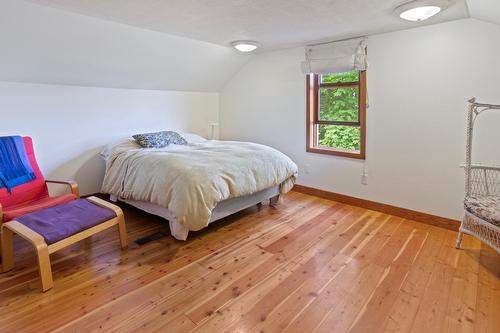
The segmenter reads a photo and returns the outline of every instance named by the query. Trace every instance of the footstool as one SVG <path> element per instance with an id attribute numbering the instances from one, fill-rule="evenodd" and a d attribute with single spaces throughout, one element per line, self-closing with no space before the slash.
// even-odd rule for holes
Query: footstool
<path id="1" fill-rule="evenodd" d="M 2 224 L 1 240 L 2 250 L 3 272 L 13 269 L 13 235 L 16 234 L 28 241 L 33 245 L 36 251 L 40 276 L 42 284 L 42 290 L 45 292 L 53 287 L 53 282 L 49 255 L 61 249 L 116 225 L 118 225 L 121 247 L 125 248 L 128 244 L 123 213 L 119 207 L 96 197 L 75 200 L 68 203 L 45 209 L 19 217 L 15 220 Z"/>

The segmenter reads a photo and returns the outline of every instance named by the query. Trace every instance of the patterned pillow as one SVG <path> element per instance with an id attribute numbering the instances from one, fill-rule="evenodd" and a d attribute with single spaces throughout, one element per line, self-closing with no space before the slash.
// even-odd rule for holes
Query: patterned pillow
<path id="1" fill-rule="evenodd" d="M 170 144 L 182 145 L 186 145 L 187 141 L 179 134 L 173 131 L 163 131 L 159 132 L 139 134 L 133 135 L 134 140 L 143 148 L 161 148 L 165 147 Z"/>

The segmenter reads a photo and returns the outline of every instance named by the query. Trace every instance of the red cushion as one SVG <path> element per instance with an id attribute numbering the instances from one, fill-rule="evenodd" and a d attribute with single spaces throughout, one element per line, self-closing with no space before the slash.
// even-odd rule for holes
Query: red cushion
<path id="1" fill-rule="evenodd" d="M 49 197 L 48 189 L 45 183 L 45 180 L 36 161 L 31 137 L 23 137 L 23 139 L 29 161 L 32 167 L 36 177 L 35 179 L 27 183 L 14 187 L 10 194 L 5 187 L 0 189 L 0 203 L 5 210 L 10 207 L 38 200 L 44 199 Z"/>
<path id="2" fill-rule="evenodd" d="M 59 196 L 51 197 L 47 197 L 37 200 L 31 202 L 27 204 L 18 205 L 12 206 L 4 210 L 3 215 L 3 222 L 7 222 L 15 219 L 20 216 L 37 211 L 43 209 L 55 206 L 61 204 L 69 202 L 78 198 L 73 194 L 68 194 Z"/>

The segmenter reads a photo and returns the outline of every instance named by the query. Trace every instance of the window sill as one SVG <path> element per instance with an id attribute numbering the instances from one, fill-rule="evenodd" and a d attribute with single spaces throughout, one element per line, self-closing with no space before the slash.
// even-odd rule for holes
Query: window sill
<path id="1" fill-rule="evenodd" d="M 309 147 L 305 150 L 308 152 L 322 154 L 331 155 L 350 158 L 365 160 L 365 156 L 364 152 L 358 151 L 360 152 L 356 152 L 345 150 L 331 148 L 315 147 Z"/>

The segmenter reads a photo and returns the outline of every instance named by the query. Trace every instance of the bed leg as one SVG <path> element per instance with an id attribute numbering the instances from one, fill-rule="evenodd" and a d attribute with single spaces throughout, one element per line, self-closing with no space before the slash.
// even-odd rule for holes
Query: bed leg
<path id="1" fill-rule="evenodd" d="M 281 199 L 280 195 L 276 195 L 276 196 L 270 198 L 270 206 L 274 206 L 272 207 L 279 205 L 281 202 L 280 198 Z"/>
<path id="2" fill-rule="evenodd" d="M 176 221 L 171 220 L 173 221 L 169 221 L 170 231 L 171 229 L 171 234 L 175 239 L 183 241 L 187 240 L 189 232 L 189 229 L 188 229 Z"/>
<path id="3" fill-rule="evenodd" d="M 463 232 L 459 232 L 456 240 L 456 249 L 460 249 L 463 236 Z"/>

